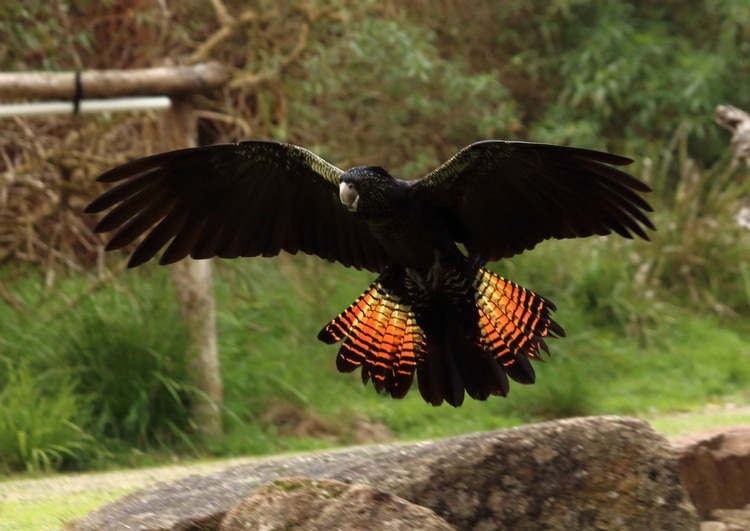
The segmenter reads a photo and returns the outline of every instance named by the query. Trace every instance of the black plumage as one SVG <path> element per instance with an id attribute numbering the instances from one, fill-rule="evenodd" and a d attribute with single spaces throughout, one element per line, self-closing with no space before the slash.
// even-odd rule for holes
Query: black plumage
<path id="1" fill-rule="evenodd" d="M 654 229 L 646 214 L 652 209 L 640 194 L 651 191 L 645 184 L 617 168 L 633 161 L 624 157 L 596 151 L 544 144 L 490 140 L 471 144 L 422 179 L 410 181 L 397 180 L 380 167 L 362 166 L 343 171 L 304 148 L 284 143 L 257 141 L 185 149 L 146 157 L 109 170 L 98 178 L 100 182 L 118 183 L 88 205 L 86 213 L 108 211 L 95 228 L 100 232 L 114 231 L 106 250 L 123 248 L 145 234 L 130 258 L 130 268 L 144 263 L 165 247 L 159 263 L 166 264 L 186 258 L 273 256 L 281 251 L 302 252 L 380 275 L 360 298 L 319 332 L 319 340 L 329 343 L 342 342 L 337 361 L 338 370 L 349 372 L 360 366 L 364 383 L 371 379 L 376 389 L 400 398 L 406 394 L 416 372 L 420 393 L 429 403 L 461 405 L 465 391 L 476 400 L 508 393 L 508 377 L 525 384 L 535 381 L 530 359 L 539 359 L 539 350 L 547 350 L 543 337 L 565 335 L 549 314 L 556 309 L 550 301 L 484 269 L 486 263 L 515 255 L 545 240 L 611 234 L 648 239 L 645 229 Z"/>

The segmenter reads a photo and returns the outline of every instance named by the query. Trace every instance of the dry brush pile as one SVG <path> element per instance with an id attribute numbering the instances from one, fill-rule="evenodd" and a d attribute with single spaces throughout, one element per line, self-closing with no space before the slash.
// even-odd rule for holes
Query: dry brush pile
<path id="1" fill-rule="evenodd" d="M 282 8 L 274 2 L 258 2 L 252 7 L 226 5 L 219 0 L 200 6 L 187 3 L 167 7 L 166 3 L 133 0 L 109 6 L 91 4 L 84 10 L 57 1 L 34 10 L 7 12 L 14 46 L 23 51 L 0 55 L 6 71 L 49 70 L 123 69 L 168 64 L 192 64 L 215 58 L 228 65 L 232 77 L 224 90 L 194 97 L 202 143 L 271 135 L 271 128 L 286 129 L 286 101 L 280 79 L 283 72 L 296 66 L 309 43 L 311 28 L 324 22 L 347 23 L 347 17 L 362 16 L 363 9 L 351 11 L 344 3 L 328 6 L 316 1 Z M 94 180 L 104 169 L 159 149 L 159 117 L 157 112 L 133 113 L 58 117 L 8 118 L 4 123 L 0 135 L 0 262 L 27 262 L 47 268 L 65 266 L 81 272 L 102 261 L 101 239 L 90 231 L 95 220 L 81 214 L 82 208 L 101 190 Z M 17 28 L 31 20 L 42 26 L 38 38 Z"/>

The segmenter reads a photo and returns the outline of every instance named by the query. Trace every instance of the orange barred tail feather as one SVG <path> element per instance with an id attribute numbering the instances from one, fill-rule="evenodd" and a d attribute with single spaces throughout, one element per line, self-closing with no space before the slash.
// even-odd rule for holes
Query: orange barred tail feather
<path id="1" fill-rule="evenodd" d="M 564 330 L 549 316 L 556 308 L 550 301 L 483 268 L 479 269 L 473 280 L 465 277 L 462 268 L 445 272 L 443 288 L 431 292 L 415 283 L 401 270 L 389 268 L 353 303 L 319 332 L 318 339 L 329 344 L 342 341 L 336 362 L 339 372 L 351 372 L 360 366 L 363 384 L 371 381 L 377 392 L 386 392 L 395 398 L 406 396 L 416 374 L 420 393 L 426 401 L 436 406 L 445 401 L 456 407 L 462 404 L 465 392 L 474 399 L 485 400 L 491 395 L 506 396 L 509 389 L 508 377 L 523 384 L 534 383 L 535 375 L 529 359 L 541 360 L 540 350 L 548 352 L 544 337 L 565 336 Z"/>
<path id="2" fill-rule="evenodd" d="M 562 327 L 551 318 L 550 313 L 556 309 L 552 302 L 537 294 L 482 268 L 475 277 L 476 303 L 479 314 L 479 329 L 481 341 L 486 353 L 494 358 L 508 375 L 517 382 L 530 384 L 535 382 L 535 374 L 528 359 L 541 360 L 540 350 L 550 354 L 543 337 L 564 337 L 565 333 Z"/>
<path id="3" fill-rule="evenodd" d="M 385 289 L 381 280 L 388 280 L 384 275 L 373 283 L 358 299 L 320 331 L 318 339 L 330 345 L 344 339 L 338 354 L 336 363 L 339 372 L 351 372 L 361 365 L 361 376 L 364 384 L 371 379 L 377 392 L 385 391 L 396 399 L 405 396 L 412 382 L 417 362 L 424 348 L 424 335 L 408 305 L 403 304 L 400 297 L 390 290 Z"/>

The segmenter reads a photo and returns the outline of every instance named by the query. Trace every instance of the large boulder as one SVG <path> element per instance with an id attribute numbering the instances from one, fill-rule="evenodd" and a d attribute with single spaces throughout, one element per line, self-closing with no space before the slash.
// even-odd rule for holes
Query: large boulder
<path id="1" fill-rule="evenodd" d="M 386 529 L 392 531 L 451 531 L 455 529 L 431 510 L 408 502 L 395 496 L 364 485 L 351 485 L 331 480 L 315 480 L 303 478 L 283 478 L 258 487 L 231 509 L 221 523 L 220 531 L 253 531 L 261 529 L 266 531 L 305 530 L 363 530 Z"/>
<path id="2" fill-rule="evenodd" d="M 709 518 L 714 509 L 740 509 L 750 503 L 750 426 L 739 426 L 730 428 L 721 428 L 684 437 L 673 443 L 678 452 L 681 479 L 701 518 Z"/>
<path id="3" fill-rule="evenodd" d="M 591 417 L 570 419 L 420 443 L 380 445 L 282 458 L 264 459 L 208 475 L 190 477 L 139 491 L 105 506 L 83 518 L 73 527 L 78 530 L 135 529 L 140 530 L 217 529 L 222 518 L 257 486 L 287 476 L 335 480 L 350 484 L 364 484 L 432 510 L 457 529 L 571 530 L 599 529 L 614 530 L 651 529 L 683 531 L 700 527 L 697 516 L 679 480 L 677 461 L 670 443 L 643 421 L 619 417 Z"/>
<path id="4" fill-rule="evenodd" d="M 718 530 L 725 531 L 747 531 L 750 527 L 750 504 L 742 509 L 715 509 L 711 511 L 711 520 L 702 522 L 702 526 L 705 527 L 712 525 Z M 705 531 L 703 527 L 700 531 Z M 724 525 L 723 529 L 719 526 Z"/>

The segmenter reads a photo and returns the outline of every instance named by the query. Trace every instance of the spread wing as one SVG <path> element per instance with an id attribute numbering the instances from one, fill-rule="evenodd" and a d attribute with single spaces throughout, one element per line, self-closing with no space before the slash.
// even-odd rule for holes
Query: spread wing
<path id="1" fill-rule="evenodd" d="M 338 198 L 338 179 L 342 171 L 306 149 L 289 144 L 265 141 L 254 141 L 184 149 L 155 155 L 130 162 L 110 170 L 100 176 L 98 181 L 118 184 L 91 202 L 85 210 L 88 214 L 110 210 L 95 227 L 96 232 L 116 231 L 106 246 L 107 250 L 123 248 L 145 234 L 130 258 L 129 268 L 144 263 L 166 246 L 160 260 L 161 265 L 175 262 L 189 255 L 194 258 L 254 256 L 275 256 L 282 250 L 292 253 L 300 251 L 348 266 L 381 272 L 388 261 L 385 252 L 373 237 L 365 223 L 346 210 Z"/>
<path id="2" fill-rule="evenodd" d="M 437 208 L 451 227 L 457 241 L 464 243 L 470 256 L 486 262 L 508 257 L 532 248 L 541 241 L 552 238 L 562 239 L 616 233 L 628 238 L 635 236 L 648 239 L 645 228 L 655 229 L 645 213 L 653 210 L 639 194 L 651 191 L 647 185 L 615 167 L 630 164 L 632 160 L 616 155 L 590 150 L 545 144 L 488 140 L 467 146 L 438 168 L 413 185 L 415 198 Z"/>

